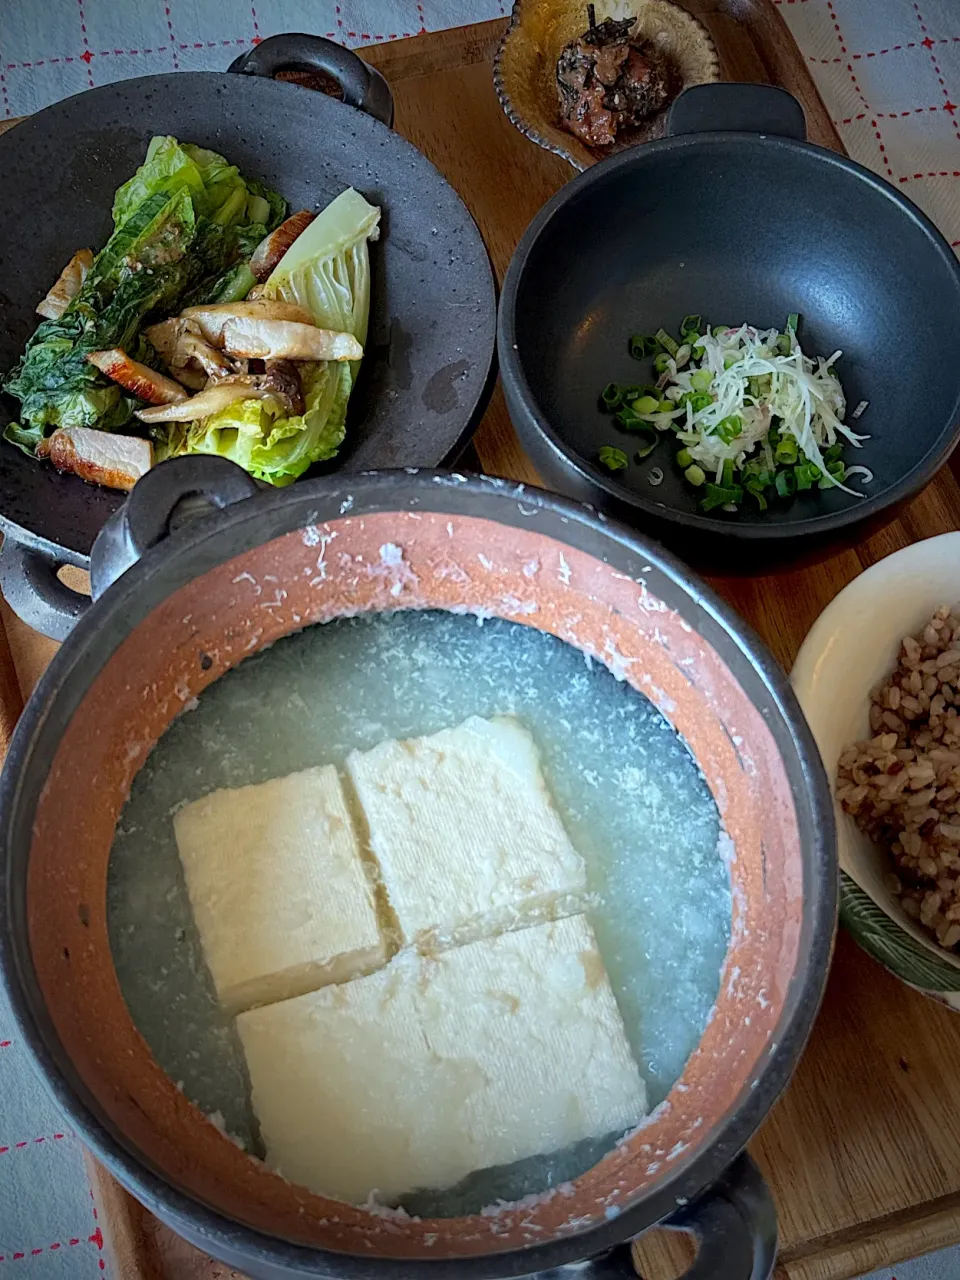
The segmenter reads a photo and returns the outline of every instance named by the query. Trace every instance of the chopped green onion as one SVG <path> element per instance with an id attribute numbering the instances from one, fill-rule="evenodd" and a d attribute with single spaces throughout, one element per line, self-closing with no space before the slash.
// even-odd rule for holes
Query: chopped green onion
<path id="1" fill-rule="evenodd" d="M 731 504 L 735 505 L 741 501 L 743 496 L 743 489 L 739 486 L 731 486 L 711 484 L 706 485 L 704 498 L 701 503 L 701 508 L 706 511 Z"/>
<path id="2" fill-rule="evenodd" d="M 688 449 L 682 448 L 675 456 L 675 460 L 677 464 L 681 469 L 685 469 L 689 467 L 693 464 L 693 460 L 692 455 Z"/>
<path id="3" fill-rule="evenodd" d="M 666 352 L 675 359 L 680 348 L 678 343 L 662 328 L 657 331 L 655 337 L 656 341 L 665 352 Z"/>
<path id="4" fill-rule="evenodd" d="M 621 405 L 623 396 L 623 391 L 617 384 L 610 382 L 603 390 L 601 394 L 601 401 L 604 408 L 609 411 L 613 411 Z"/>
<path id="5" fill-rule="evenodd" d="M 651 428 L 645 425 L 639 428 L 638 434 L 640 438 L 638 447 L 636 453 L 636 459 L 639 461 L 647 457 L 655 448 L 658 442 L 658 438 L 656 432 Z"/>
<path id="6" fill-rule="evenodd" d="M 651 395 L 644 395 L 633 401 L 633 408 L 637 414 L 643 415 L 657 413 L 660 403 L 658 399 Z"/>
<path id="7" fill-rule="evenodd" d="M 659 402 L 659 412 L 664 413 L 673 413 L 678 407 L 676 403 L 668 399 L 664 399 Z"/>
<path id="8" fill-rule="evenodd" d="M 694 391 L 701 392 L 707 391 L 712 384 L 713 380 L 713 375 L 708 369 L 697 369 L 691 373 L 690 378 L 691 385 Z"/>
<path id="9" fill-rule="evenodd" d="M 776 341 L 776 354 L 783 355 L 789 355 L 791 351 L 791 342 L 789 336 L 785 335 L 779 335 Z"/>
<path id="10" fill-rule="evenodd" d="M 630 355 L 639 360 L 656 353 L 661 347 L 656 338 L 641 334 L 635 334 L 630 337 L 629 344 Z"/>
<path id="11" fill-rule="evenodd" d="M 795 439 L 791 436 L 784 436 L 779 441 L 775 448 L 775 461 L 781 465 L 792 465 L 798 461 L 798 447 Z"/>
<path id="12" fill-rule="evenodd" d="M 733 480 L 734 468 L 732 459 L 727 459 L 723 460 L 722 469 L 722 476 L 721 483 L 722 487 L 729 489 L 733 484 Z"/>
<path id="13" fill-rule="evenodd" d="M 724 419 L 716 426 L 711 434 L 716 434 L 725 444 L 729 444 L 742 433 L 742 421 L 739 417 L 734 415 Z"/>
<path id="14" fill-rule="evenodd" d="M 632 430 L 637 428 L 642 425 L 641 420 L 633 409 L 628 406 L 623 406 L 615 415 L 614 419 L 617 424 L 627 430 Z"/>
<path id="15" fill-rule="evenodd" d="M 796 480 L 796 486 L 798 491 L 805 491 L 810 489 L 814 483 L 820 478 L 821 474 L 820 470 L 815 465 L 805 462 L 794 467 L 793 473 Z"/>
<path id="16" fill-rule="evenodd" d="M 706 408 L 715 401 L 711 393 L 704 391 L 698 391 L 696 392 L 687 392 L 682 395 L 678 402 L 678 406 L 690 405 L 694 413 Z"/>
<path id="17" fill-rule="evenodd" d="M 602 464 L 612 471 L 624 469 L 628 466 L 628 459 L 626 454 L 618 448 L 609 446 L 603 446 L 599 451 L 599 459 Z"/>
<path id="18" fill-rule="evenodd" d="M 825 450 L 822 455 L 826 463 L 836 462 L 841 459 L 844 446 L 840 443 L 836 443 Z"/>
<path id="19" fill-rule="evenodd" d="M 787 317 L 786 328 L 795 335 L 798 328 L 800 318 L 799 313 L 792 313 Z"/>
<path id="20" fill-rule="evenodd" d="M 699 336 L 702 326 L 702 317 L 696 314 L 692 314 L 684 317 L 680 324 L 680 329 L 681 333 L 688 331 L 695 331 Z"/>
<path id="21" fill-rule="evenodd" d="M 728 331 L 729 326 L 723 325 L 718 325 L 713 327 L 712 334 L 714 337 L 718 337 L 724 334 Z"/>
<path id="22" fill-rule="evenodd" d="M 820 477 L 819 486 L 822 489 L 830 488 L 837 484 L 842 484 L 846 478 L 847 473 L 846 468 L 842 462 L 827 463 L 827 474 Z"/>
<path id="23" fill-rule="evenodd" d="M 778 495 L 783 498 L 788 498 L 794 496 L 796 489 L 796 480 L 794 474 L 789 471 L 780 471 L 776 474 L 775 485 Z"/>
<path id="24" fill-rule="evenodd" d="M 664 352 L 657 354 L 654 360 L 654 370 L 658 375 L 662 375 L 668 371 L 670 363 L 670 357 Z"/>
<path id="25" fill-rule="evenodd" d="M 695 464 L 687 468 L 684 474 L 686 480 L 694 487 L 700 487 L 705 483 L 706 477 L 705 473 L 699 465 Z"/>
<path id="26" fill-rule="evenodd" d="M 765 510 L 769 507 L 763 492 L 763 486 L 759 484 L 756 480 L 748 480 L 745 485 L 746 492 L 750 494 L 756 501 L 760 510 Z"/>

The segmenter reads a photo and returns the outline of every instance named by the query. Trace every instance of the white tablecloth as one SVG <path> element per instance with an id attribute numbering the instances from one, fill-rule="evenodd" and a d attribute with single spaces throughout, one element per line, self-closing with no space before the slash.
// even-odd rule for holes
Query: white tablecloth
<path id="1" fill-rule="evenodd" d="M 165 0 L 0 0 L 0 116 L 27 115 L 61 98 L 113 80 L 163 71 L 225 68 L 235 55 L 277 31 L 311 31 L 357 47 L 500 16 L 510 11 L 503 0 Z M 954 247 L 960 249 L 960 0 L 778 0 L 780 10 L 797 40 L 851 156 L 900 186 L 935 220 Z M 0 996 L 0 1267 L 21 1262 L 26 1280 L 90 1278 L 103 1273 L 102 1241 L 83 1174 L 78 1145 L 36 1081 Z M 959 1249 L 879 1274 L 871 1280 L 959 1280 Z M 16 183 L 16 174 L 1 174 L 4 184 Z"/>

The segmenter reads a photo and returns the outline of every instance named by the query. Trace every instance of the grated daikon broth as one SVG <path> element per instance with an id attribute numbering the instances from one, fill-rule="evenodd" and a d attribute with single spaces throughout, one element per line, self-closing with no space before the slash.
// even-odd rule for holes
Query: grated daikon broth
<path id="1" fill-rule="evenodd" d="M 701 1036 L 716 998 L 731 918 L 729 873 L 718 847 L 721 825 L 711 792 L 683 741 L 646 697 L 558 639 L 517 623 L 437 612 L 406 611 L 331 622 L 286 638 L 224 676 L 169 728 L 136 778 L 117 831 L 108 875 L 108 921 L 117 974 L 132 1016 L 160 1064 L 196 1104 L 252 1152 L 262 1154 L 239 1040 L 218 1006 L 193 922 L 173 832 L 172 811 L 212 790 L 255 783 L 321 764 L 341 765 L 351 749 L 367 750 L 387 738 L 427 735 L 476 715 L 514 714 L 532 732 L 540 750 L 543 773 L 574 844 L 587 861 L 589 886 L 598 904 L 590 916 L 653 1108 L 665 1097 Z M 609 1148 L 611 1139 L 473 1176 L 453 1192 L 406 1197 L 411 1212 L 459 1213 L 555 1186 L 585 1169 Z"/>

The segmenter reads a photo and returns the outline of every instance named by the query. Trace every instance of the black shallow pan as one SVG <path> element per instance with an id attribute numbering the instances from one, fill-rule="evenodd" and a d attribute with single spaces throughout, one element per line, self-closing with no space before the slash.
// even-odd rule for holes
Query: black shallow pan
<path id="1" fill-rule="evenodd" d="M 695 562 L 713 563 L 732 571 L 832 541 L 863 536 L 869 522 L 886 521 L 930 480 L 960 436 L 960 363 L 950 349 L 960 325 L 960 266 L 942 235 L 902 193 L 846 157 L 806 143 L 802 108 L 787 92 L 767 86 L 719 84 L 688 89 L 673 106 L 667 139 L 621 153 L 579 175 L 543 208 L 522 239 L 504 282 L 499 325 L 500 364 L 510 413 L 527 450 L 551 486 L 647 527 Z M 629 357 L 628 336 L 664 328 L 675 334 L 683 316 L 700 313 L 711 325 L 749 323 L 782 329 L 790 312 L 802 313 L 801 342 L 808 355 L 844 352 L 837 367 L 851 411 L 863 398 L 871 403 L 855 428 L 873 437 L 861 450 L 847 449 L 847 463 L 864 463 L 875 473 L 864 498 L 816 490 L 761 512 L 749 503 L 737 514 L 705 514 L 673 460 L 672 432 L 645 460 L 613 474 L 597 461 L 601 445 L 617 445 L 632 456 L 635 440 L 599 411 L 597 396 L 606 382 L 647 383 L 652 371 Z M 656 466 L 665 476 L 658 486 L 648 479 Z"/>
<path id="2" fill-rule="evenodd" d="M 496 300 L 492 270 L 479 232 L 459 197 L 421 153 L 391 130 L 392 99 L 384 80 L 352 53 L 316 36 L 272 36 L 224 73 L 180 73 L 129 80 L 92 90 L 49 107 L 0 137 L 0 175 L 5 195 L 0 207 L 0 371 L 10 369 L 39 320 L 33 310 L 77 247 L 100 247 L 108 237 L 114 191 L 142 162 L 150 136 L 167 133 L 222 152 L 244 172 L 280 190 L 293 208 L 320 208 L 350 184 L 383 209 L 381 240 L 372 246 L 371 321 L 365 359 L 350 406 L 347 439 L 334 465 L 349 470 L 440 465 L 456 456 L 476 425 L 492 382 Z M 91 544 L 124 495 L 62 475 L 0 441 L 0 526 L 5 536 L 0 562 L 0 587 L 15 610 L 38 630 L 62 639 L 85 603 L 55 577 L 65 562 L 88 568 Z M 337 81 L 344 100 L 268 78 L 281 69 L 319 71 Z M 18 403 L 5 397 L 0 405 L 0 427 L 16 415 Z"/>

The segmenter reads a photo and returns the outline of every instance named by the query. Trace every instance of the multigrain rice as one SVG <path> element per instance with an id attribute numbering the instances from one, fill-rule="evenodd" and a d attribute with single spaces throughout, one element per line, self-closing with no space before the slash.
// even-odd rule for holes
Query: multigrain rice
<path id="1" fill-rule="evenodd" d="M 870 722 L 872 738 L 849 747 L 839 759 L 837 796 L 844 808 L 871 839 L 890 850 L 895 868 L 886 878 L 890 891 L 899 898 L 905 911 L 927 928 L 944 948 L 956 949 L 960 943 L 960 610 L 942 606 L 919 634 L 903 639 L 896 669 L 871 695 Z"/>

